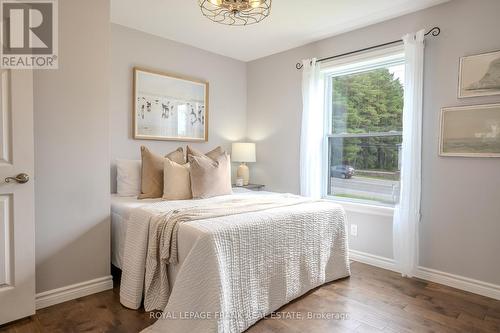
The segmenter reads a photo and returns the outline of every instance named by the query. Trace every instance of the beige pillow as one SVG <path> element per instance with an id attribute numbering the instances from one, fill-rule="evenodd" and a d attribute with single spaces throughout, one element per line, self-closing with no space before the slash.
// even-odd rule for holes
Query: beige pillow
<path id="1" fill-rule="evenodd" d="M 164 162 L 165 158 L 149 151 L 145 146 L 141 146 L 142 167 L 141 168 L 141 192 L 138 197 L 139 199 L 154 198 L 158 198 L 162 197 L 163 191 L 163 182 Z M 183 150 L 180 146 L 178 149 L 166 155 L 165 157 L 175 162 L 180 164 L 184 163 L 184 157 Z"/>
<path id="2" fill-rule="evenodd" d="M 207 156 L 211 158 L 212 160 L 216 160 L 220 155 L 224 154 L 224 150 L 219 146 L 205 154 L 193 148 L 188 145 L 187 147 L 186 154 L 187 161 L 189 162 L 189 155 L 198 156 Z"/>
<path id="3" fill-rule="evenodd" d="M 190 167 L 189 163 L 187 163 L 182 165 L 165 158 L 164 165 L 164 178 L 163 199 L 168 200 L 181 200 L 192 199 L 191 185 L 190 174 Z"/>
<path id="4" fill-rule="evenodd" d="M 191 187 L 193 198 L 208 198 L 223 195 L 232 194 L 230 171 L 231 165 L 229 155 L 226 153 L 220 155 L 214 160 L 206 156 L 202 156 L 188 155 L 190 166 L 190 171 Z"/>

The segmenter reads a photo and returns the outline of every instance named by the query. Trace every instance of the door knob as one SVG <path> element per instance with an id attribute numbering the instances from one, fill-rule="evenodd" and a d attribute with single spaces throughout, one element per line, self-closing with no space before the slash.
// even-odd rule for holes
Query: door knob
<path id="1" fill-rule="evenodd" d="M 8 183 L 15 181 L 15 182 L 23 184 L 28 182 L 29 180 L 29 175 L 25 173 L 21 173 L 14 177 L 9 177 L 5 178 L 5 182 Z"/>

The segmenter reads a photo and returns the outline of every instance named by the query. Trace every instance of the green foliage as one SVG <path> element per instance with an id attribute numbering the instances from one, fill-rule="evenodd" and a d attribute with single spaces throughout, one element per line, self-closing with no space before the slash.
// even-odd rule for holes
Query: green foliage
<path id="1" fill-rule="evenodd" d="M 353 134 L 396 131 L 400 132 L 402 128 L 403 98 L 404 91 L 401 82 L 390 73 L 388 69 L 383 68 L 361 73 L 336 77 L 332 80 L 332 109 L 333 113 L 332 126 L 334 134 Z M 398 146 L 401 142 L 401 136 L 391 136 L 387 137 L 343 138 L 330 139 L 330 151 L 332 159 L 332 165 L 349 164 L 358 169 L 373 170 L 396 171 L 398 167 Z"/>

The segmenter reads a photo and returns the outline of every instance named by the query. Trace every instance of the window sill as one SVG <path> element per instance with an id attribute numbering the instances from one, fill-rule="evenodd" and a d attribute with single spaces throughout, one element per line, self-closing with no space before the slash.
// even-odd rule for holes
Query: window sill
<path id="1" fill-rule="evenodd" d="M 371 215 L 383 216 L 390 217 L 394 217 L 394 206 L 379 205 L 359 202 L 355 202 L 350 200 L 344 200 L 329 196 L 327 196 L 323 199 L 329 200 L 343 206 L 344 209 L 349 212 L 353 212 Z"/>

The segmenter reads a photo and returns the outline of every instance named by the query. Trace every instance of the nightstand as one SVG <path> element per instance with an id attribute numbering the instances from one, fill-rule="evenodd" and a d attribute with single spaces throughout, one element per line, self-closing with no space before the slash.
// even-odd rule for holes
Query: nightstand
<path id="1" fill-rule="evenodd" d="M 242 188 L 255 191 L 260 191 L 264 189 L 265 185 L 259 184 L 250 184 L 242 186 L 237 186 L 234 184 L 233 183 L 233 188 Z"/>

